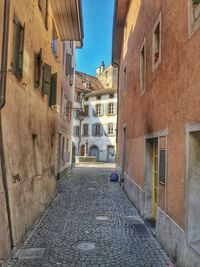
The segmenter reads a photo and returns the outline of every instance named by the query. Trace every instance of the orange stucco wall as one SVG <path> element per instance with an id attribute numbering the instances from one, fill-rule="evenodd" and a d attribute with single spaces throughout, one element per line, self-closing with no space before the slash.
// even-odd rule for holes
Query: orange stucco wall
<path id="1" fill-rule="evenodd" d="M 185 163 L 186 159 L 185 136 L 185 124 L 193 122 L 199 122 L 200 92 L 199 90 L 200 78 L 199 72 L 200 64 L 197 59 L 200 55 L 199 43 L 200 41 L 200 29 L 195 32 L 192 36 L 189 36 L 188 21 L 188 5 L 187 1 L 183 1 L 181 5 L 179 1 L 168 1 L 154 0 L 144 1 L 139 0 L 131 2 L 126 19 L 124 31 L 124 39 L 122 47 L 120 68 L 119 91 L 119 105 L 118 164 L 122 167 L 122 127 L 125 123 L 127 132 L 126 143 L 127 151 L 125 172 L 143 189 L 144 183 L 144 178 L 145 136 L 149 134 L 158 132 L 167 129 L 168 133 L 167 140 L 168 159 L 167 198 L 167 213 L 184 229 L 185 207 Z M 154 24 L 161 13 L 161 62 L 153 72 L 152 66 L 152 40 Z M 140 89 L 140 50 L 145 37 L 146 41 L 146 88 L 142 96 Z M 127 91 L 123 90 L 123 74 L 124 66 L 126 66 L 127 76 Z M 163 197 L 160 202 L 161 209 L 164 207 Z M 162 195 L 163 188 L 160 191 Z"/>

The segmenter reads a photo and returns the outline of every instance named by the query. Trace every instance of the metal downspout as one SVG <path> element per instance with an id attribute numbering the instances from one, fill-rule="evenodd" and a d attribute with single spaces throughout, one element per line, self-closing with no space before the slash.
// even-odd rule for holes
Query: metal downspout
<path id="1" fill-rule="evenodd" d="M 11 249 L 14 247 L 12 231 L 11 217 L 10 206 L 9 196 L 8 192 L 7 175 L 5 160 L 5 156 L 3 144 L 2 122 L 2 114 L 1 110 L 4 106 L 6 102 L 6 91 L 7 69 L 7 63 L 8 49 L 9 27 L 9 20 L 10 4 L 10 0 L 4 0 L 4 10 L 3 25 L 3 29 L 2 50 L 1 66 L 0 75 L 1 76 L 0 83 L 0 154 L 1 162 L 2 176 L 4 192 L 5 192 L 6 205 L 8 220 L 8 224 L 10 237 Z"/>

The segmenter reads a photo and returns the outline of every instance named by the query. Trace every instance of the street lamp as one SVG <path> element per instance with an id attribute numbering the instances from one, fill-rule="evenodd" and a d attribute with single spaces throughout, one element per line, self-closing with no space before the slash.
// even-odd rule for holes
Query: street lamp
<path id="1" fill-rule="evenodd" d="M 81 155 L 80 146 L 81 142 L 81 138 L 82 126 L 82 121 L 84 120 L 85 116 L 85 114 L 83 110 L 82 109 L 78 109 L 77 112 L 77 118 L 80 122 L 79 138 L 78 146 L 79 156 Z"/>

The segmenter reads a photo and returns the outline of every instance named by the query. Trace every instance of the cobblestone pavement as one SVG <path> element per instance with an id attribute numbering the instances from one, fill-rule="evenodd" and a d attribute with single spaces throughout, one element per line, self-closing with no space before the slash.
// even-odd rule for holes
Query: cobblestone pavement
<path id="1" fill-rule="evenodd" d="M 97 165 L 99 166 L 91 165 L 83 167 L 79 166 L 74 169 L 72 173 L 58 183 L 58 195 L 55 201 L 47 213 L 41 218 L 16 254 L 10 261 L 8 267 L 37 267 L 41 266 L 46 267 L 67 266 L 83 267 L 81 266 L 100 267 L 112 266 L 119 267 L 166 267 L 170 265 L 169 259 L 140 217 L 137 211 L 127 199 L 118 183 L 113 183 L 109 182 L 109 174 L 114 166 L 106 164 Z"/>

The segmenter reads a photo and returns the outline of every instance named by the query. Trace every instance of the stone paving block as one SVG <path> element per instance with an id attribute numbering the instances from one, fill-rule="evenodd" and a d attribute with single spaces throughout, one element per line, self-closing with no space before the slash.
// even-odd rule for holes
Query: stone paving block
<path id="1" fill-rule="evenodd" d="M 58 181 L 58 196 L 55 202 L 49 210 L 47 214 L 41 218 L 23 244 L 20 249 L 35 249 L 44 248 L 45 250 L 41 259 L 33 259 L 29 258 L 23 259 L 19 257 L 11 259 L 8 265 L 10 267 L 49 267 L 53 266 L 78 267 L 86 266 L 91 267 L 150 267 L 167 267 L 171 264 L 169 259 L 156 240 L 139 215 L 137 211 L 128 200 L 118 183 L 110 183 L 108 178 L 112 169 L 80 168 L 75 168 L 70 176 Z M 82 242 L 90 242 L 96 245 L 92 250 L 81 251 L 77 246 Z M 97 220 L 98 216 L 109 217 L 107 221 L 103 219 Z"/>

